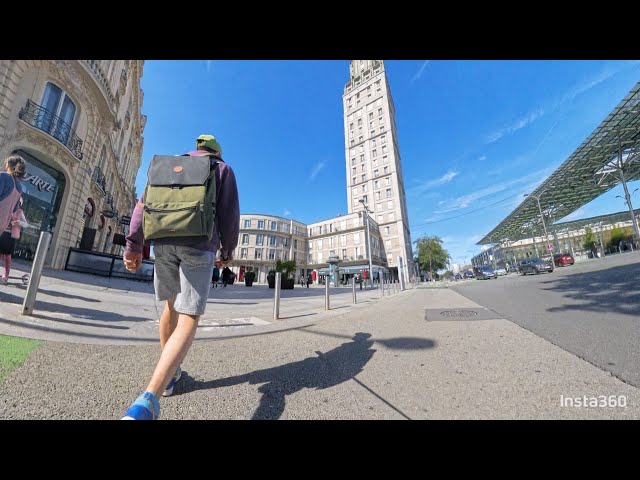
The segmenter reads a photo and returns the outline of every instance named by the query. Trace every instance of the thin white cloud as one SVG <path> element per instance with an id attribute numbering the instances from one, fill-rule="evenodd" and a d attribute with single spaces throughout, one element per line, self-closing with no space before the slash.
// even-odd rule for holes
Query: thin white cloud
<path id="1" fill-rule="evenodd" d="M 417 72 L 411 79 L 411 83 L 413 83 L 419 79 L 420 79 L 429 63 L 430 63 L 430 60 L 426 60 L 421 66 Z"/>
<path id="2" fill-rule="evenodd" d="M 478 160 L 479 161 L 483 161 L 487 159 L 488 158 L 484 155 L 483 155 L 479 157 Z"/>
<path id="3" fill-rule="evenodd" d="M 206 67 L 206 69 L 208 73 L 210 72 L 213 65 L 213 60 L 207 60 L 205 61 Z"/>
<path id="4" fill-rule="evenodd" d="M 587 211 L 587 209 L 585 208 L 581 208 L 568 215 L 562 219 L 563 222 L 573 220 L 586 215 Z"/>
<path id="5" fill-rule="evenodd" d="M 512 124 L 497 130 L 487 136 L 485 142 L 487 144 L 494 143 L 503 137 L 512 134 L 521 129 L 529 125 L 544 115 L 545 112 L 543 108 L 538 108 L 517 120 Z"/>
<path id="6" fill-rule="evenodd" d="M 447 209 L 437 210 L 433 212 L 435 215 L 454 211 L 467 208 L 481 199 L 515 187 L 522 189 L 521 185 L 526 184 L 524 190 L 531 191 L 531 186 L 540 184 L 553 170 L 553 168 L 546 168 L 515 179 L 497 183 L 465 195 L 460 196 L 451 200 L 438 202 L 439 205 L 447 205 Z"/>
<path id="7" fill-rule="evenodd" d="M 422 194 L 428 190 L 451 182 L 455 177 L 459 175 L 459 172 L 450 170 L 439 178 L 427 181 L 419 185 L 412 187 L 409 192 L 411 195 Z"/>
<path id="8" fill-rule="evenodd" d="M 326 166 L 326 162 L 324 160 L 320 160 L 313 168 L 309 178 L 312 182 L 322 169 Z"/>
<path id="9" fill-rule="evenodd" d="M 291 216 L 291 212 L 287 209 L 285 208 L 282 216 L 285 217 L 289 216 L 290 214 Z"/>

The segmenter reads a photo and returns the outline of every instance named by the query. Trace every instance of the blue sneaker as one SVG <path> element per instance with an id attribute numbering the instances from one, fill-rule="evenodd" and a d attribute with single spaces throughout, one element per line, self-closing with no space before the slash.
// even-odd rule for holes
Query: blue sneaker
<path id="1" fill-rule="evenodd" d="M 173 393 L 174 387 L 176 383 L 180 380 L 182 372 L 181 367 L 179 366 L 176 371 L 174 375 L 167 386 L 162 395 L 165 397 L 171 396 Z"/>
<path id="2" fill-rule="evenodd" d="M 155 420 L 159 417 L 160 407 L 158 400 L 152 392 L 147 391 L 139 395 L 135 401 L 126 412 L 122 420 Z"/>

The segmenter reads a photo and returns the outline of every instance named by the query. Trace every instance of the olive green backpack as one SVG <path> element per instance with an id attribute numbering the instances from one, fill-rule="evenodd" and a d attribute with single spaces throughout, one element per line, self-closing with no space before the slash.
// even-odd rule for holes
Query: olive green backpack
<path id="1" fill-rule="evenodd" d="M 212 164 L 209 153 L 204 151 L 202 155 L 194 156 L 187 154 L 176 156 L 153 156 L 148 171 L 148 180 L 144 196 L 143 225 L 144 236 L 146 240 L 174 237 L 191 237 L 190 240 L 211 240 L 216 208 L 216 179 L 215 172 L 218 161 Z"/>

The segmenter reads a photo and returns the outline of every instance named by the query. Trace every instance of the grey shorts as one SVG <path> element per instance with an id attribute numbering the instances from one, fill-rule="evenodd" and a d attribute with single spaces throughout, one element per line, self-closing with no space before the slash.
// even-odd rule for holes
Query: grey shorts
<path id="1" fill-rule="evenodd" d="M 175 298 L 174 309 L 180 313 L 191 315 L 200 315 L 204 314 L 209 293 L 215 258 L 214 252 L 204 251 L 189 246 L 171 245 L 154 245 L 155 264 L 154 273 L 154 284 L 157 301 L 171 300 Z"/>

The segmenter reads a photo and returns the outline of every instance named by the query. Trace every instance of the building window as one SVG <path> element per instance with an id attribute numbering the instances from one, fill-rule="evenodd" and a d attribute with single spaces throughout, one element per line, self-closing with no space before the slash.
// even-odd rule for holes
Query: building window
<path id="1" fill-rule="evenodd" d="M 363 142 L 363 137 L 361 136 L 359 136 L 358 142 L 361 143 Z"/>
<path id="2" fill-rule="evenodd" d="M 375 194 L 375 198 L 376 200 L 380 200 L 381 198 L 381 193 L 380 191 L 376 191 Z"/>
<path id="3" fill-rule="evenodd" d="M 294 249 L 297 249 L 298 247 L 298 243 L 297 239 L 294 239 L 293 243 Z"/>
<path id="4" fill-rule="evenodd" d="M 367 185 L 366 183 L 362 185 L 363 189 L 363 192 L 367 192 Z"/>
<path id="5" fill-rule="evenodd" d="M 59 121 L 55 126 L 53 125 L 54 119 L 49 115 L 41 114 L 37 121 L 38 128 L 49 133 L 63 144 L 66 144 L 69 138 L 75 117 L 76 111 L 76 107 L 74 103 L 66 93 L 59 87 L 51 83 L 47 83 L 45 89 L 41 102 L 41 106 L 49 113 L 58 117 Z"/>
<path id="6" fill-rule="evenodd" d="M 389 168 L 390 167 L 386 166 L 384 168 L 384 174 L 387 174 L 389 172 Z M 386 157 L 385 158 L 386 160 Z"/>
<path id="7" fill-rule="evenodd" d="M 381 137 L 381 143 L 384 143 L 382 144 L 386 143 L 386 136 L 384 135 L 382 136 Z"/>
<path id="8" fill-rule="evenodd" d="M 354 244 L 358 245 L 360 242 L 360 232 L 357 232 L 353 234 L 353 238 Z"/>
<path id="9" fill-rule="evenodd" d="M 346 228 L 346 220 L 342 220 L 340 224 L 340 228 L 343 230 L 347 229 Z"/>
<path id="10" fill-rule="evenodd" d="M 347 251 L 346 249 L 342 249 L 342 259 L 345 260 L 347 259 Z"/>
<path id="11" fill-rule="evenodd" d="M 390 228 L 389 226 L 385 226 L 384 229 L 384 234 L 385 236 L 389 236 L 390 232 Z"/>
<path id="12" fill-rule="evenodd" d="M 356 177 L 352 177 L 352 185 L 356 183 Z"/>
<path id="13" fill-rule="evenodd" d="M 391 178 L 389 177 L 388 176 L 385 180 L 386 183 L 384 183 L 388 186 L 392 185 L 391 184 Z"/>
<path id="14" fill-rule="evenodd" d="M 268 249 L 268 259 L 271 260 L 275 260 L 275 249 Z"/>
<path id="15" fill-rule="evenodd" d="M 264 234 L 257 234 L 256 237 L 256 245 L 263 245 Z"/>
<path id="16" fill-rule="evenodd" d="M 384 125 L 382 125 L 379 127 L 380 133 L 384 133 L 385 129 Z"/>
<path id="17" fill-rule="evenodd" d="M 362 164 L 361 167 L 361 172 L 365 172 L 366 166 L 366 164 Z"/>
<path id="18" fill-rule="evenodd" d="M 385 144 L 382 148 L 382 152 L 383 154 L 387 153 L 387 148 Z"/>
<path id="19" fill-rule="evenodd" d="M 355 157 L 351 159 L 351 165 L 355 165 L 356 161 Z"/>
<path id="20" fill-rule="evenodd" d="M 362 120 L 360 117 L 357 122 L 357 125 L 360 126 L 362 125 Z M 359 93 L 358 96 L 359 98 Z"/>
<path id="21" fill-rule="evenodd" d="M 244 245 L 248 245 L 249 243 L 249 234 L 243 234 L 242 237 L 242 244 Z"/>
<path id="22" fill-rule="evenodd" d="M 362 258 L 361 253 L 361 249 L 358 245 L 355 249 L 355 251 L 356 259 L 360 259 Z"/>
<path id="23" fill-rule="evenodd" d="M 271 221 L 271 230 L 273 231 L 277 231 L 277 222 L 275 221 Z"/>
<path id="24" fill-rule="evenodd" d="M 362 199 L 365 204 L 369 203 L 368 202 L 368 197 L 367 195 L 363 195 Z"/>
<path id="25" fill-rule="evenodd" d="M 349 128 L 351 130 L 353 130 L 354 126 L 354 124 L 352 123 L 350 123 Z"/>
<path id="26" fill-rule="evenodd" d="M 360 158 L 361 163 L 364 163 L 365 161 L 365 157 L 363 153 L 362 155 L 361 153 Z"/>
<path id="27" fill-rule="evenodd" d="M 384 155 L 383 158 L 383 163 L 388 163 L 388 156 Z"/>
<path id="28" fill-rule="evenodd" d="M 247 259 L 248 257 L 248 249 L 246 248 L 241 248 L 241 259 Z"/>
<path id="29" fill-rule="evenodd" d="M 335 244 L 334 245 L 335 241 L 335 237 L 330 237 L 329 240 L 329 246 L 330 248 L 334 248 Z"/>
<path id="30" fill-rule="evenodd" d="M 388 200 L 387 205 L 387 209 L 391 210 L 392 208 L 393 210 L 393 200 Z"/>
<path id="31" fill-rule="evenodd" d="M 346 234 L 344 235 L 340 235 L 340 246 L 346 246 Z"/>
<path id="32" fill-rule="evenodd" d="M 375 149 L 373 150 L 372 151 L 372 157 L 375 158 L 377 157 L 377 150 Z"/>
<path id="33" fill-rule="evenodd" d="M 352 170 L 352 175 L 355 175 L 356 173 L 356 167 L 353 167 Z M 353 160 L 355 160 L 354 158 Z"/>
<path id="34" fill-rule="evenodd" d="M 380 176 L 379 175 L 379 171 L 380 170 L 376 169 L 374 171 L 374 177 Z"/>
<path id="35" fill-rule="evenodd" d="M 380 188 L 379 180 L 375 180 L 374 183 L 374 188 L 376 189 Z M 374 171 L 374 176 L 376 172 L 377 174 L 377 169 L 375 173 Z"/>
<path id="36" fill-rule="evenodd" d="M 323 243 L 322 239 L 318 239 L 320 240 L 317 240 L 317 249 L 321 250 L 322 249 L 322 245 Z"/>
<path id="37" fill-rule="evenodd" d="M 379 108 L 378 111 L 378 116 L 381 116 L 382 114 L 382 108 Z"/>
<path id="38" fill-rule="evenodd" d="M 361 181 L 364 182 L 366 181 L 366 174 L 362 174 L 361 177 Z"/>
<path id="39" fill-rule="evenodd" d="M 323 261 L 323 254 L 322 252 L 318 252 L 317 258 L 317 262 L 320 263 L 324 262 Z"/>
<path id="40" fill-rule="evenodd" d="M 357 186 L 353 188 L 353 194 L 355 197 L 358 193 L 358 186 Z"/>
<path id="41" fill-rule="evenodd" d="M 386 189 L 386 198 L 391 198 L 392 196 L 392 194 L 391 189 Z"/>
<path id="42" fill-rule="evenodd" d="M 262 250 L 261 248 L 259 249 L 255 249 L 254 254 L 254 259 L 259 260 L 263 259 L 262 258 Z"/>
<path id="43" fill-rule="evenodd" d="M 258 223 L 257 228 L 260 229 L 264 229 L 265 227 L 265 221 L 263 220 L 258 220 Z"/>
<path id="44" fill-rule="evenodd" d="M 272 235 L 268 236 L 268 245 L 271 246 L 276 246 L 277 244 L 277 240 L 276 242 L 277 237 L 275 235 Z"/>
<path id="45" fill-rule="evenodd" d="M 249 219 L 245 219 L 244 222 L 244 228 L 251 228 L 251 220 Z"/>

